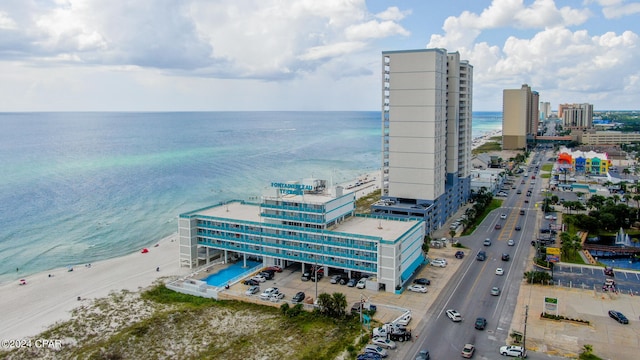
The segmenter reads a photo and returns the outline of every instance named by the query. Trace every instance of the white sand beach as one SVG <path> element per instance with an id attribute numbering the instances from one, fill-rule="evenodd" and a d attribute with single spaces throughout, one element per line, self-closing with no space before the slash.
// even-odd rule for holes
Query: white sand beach
<path id="1" fill-rule="evenodd" d="M 474 149 L 490 141 L 491 138 L 497 136 L 501 136 L 502 134 L 502 130 L 500 129 L 498 130 L 494 130 L 486 133 L 482 136 L 474 138 L 472 141 L 472 149 Z"/>
<path id="2" fill-rule="evenodd" d="M 0 321 L 0 339 L 22 339 L 35 336 L 57 322 L 71 319 L 70 311 L 91 299 L 104 297 L 113 291 L 127 290 L 134 291 L 151 286 L 157 278 L 187 275 L 191 269 L 179 268 L 177 234 L 172 234 L 148 248 L 149 252 L 144 254 L 139 251 L 125 256 L 92 263 L 90 267 L 86 264 L 77 264 L 70 273 L 66 267 L 24 277 L 27 285 L 20 285 L 18 281 L 0 285 L 0 307 L 3 311 Z"/>
<path id="3" fill-rule="evenodd" d="M 5 312 L 0 318 L 0 339 L 23 339 L 36 336 L 57 322 L 69 320 L 73 309 L 93 299 L 106 297 L 110 292 L 125 290 L 136 291 L 151 286 L 158 278 L 173 278 L 185 276 L 191 273 L 191 269 L 179 267 L 178 237 L 175 233 L 148 247 L 149 253 L 137 252 L 121 257 L 101 261 L 90 264 L 76 264 L 70 272 L 66 267 L 23 277 L 27 284 L 22 286 L 18 280 L 0 285 L 0 308 Z M 361 177 L 363 184 L 353 188 L 358 199 L 380 188 L 380 171 L 374 171 Z M 483 137 L 484 141 L 497 134 L 492 133 Z M 155 271 L 158 266 L 161 271 Z"/>

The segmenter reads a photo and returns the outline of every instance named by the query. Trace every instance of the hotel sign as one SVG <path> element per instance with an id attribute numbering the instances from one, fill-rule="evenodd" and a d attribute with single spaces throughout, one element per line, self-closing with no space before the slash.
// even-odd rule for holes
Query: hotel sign
<path id="1" fill-rule="evenodd" d="M 304 191 L 310 191 L 314 188 L 310 185 L 297 184 L 272 182 L 271 187 L 279 189 L 281 194 L 295 194 L 300 195 L 304 193 Z"/>

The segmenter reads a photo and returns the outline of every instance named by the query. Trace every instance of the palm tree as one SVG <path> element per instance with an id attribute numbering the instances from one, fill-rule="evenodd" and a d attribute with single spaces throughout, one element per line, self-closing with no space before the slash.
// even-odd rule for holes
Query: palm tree
<path id="1" fill-rule="evenodd" d="M 332 300 L 333 310 L 335 315 L 340 318 L 344 318 L 346 314 L 347 302 L 346 296 L 342 293 L 334 292 L 332 295 Z"/>
<path id="2" fill-rule="evenodd" d="M 621 199 L 619 195 L 618 194 L 614 194 L 611 198 L 612 198 L 615 204 L 617 204 L 620 200 Z"/>
<path id="3" fill-rule="evenodd" d="M 330 315 L 332 310 L 332 296 L 327 293 L 322 293 L 318 295 L 317 304 L 321 313 L 326 315 Z"/>

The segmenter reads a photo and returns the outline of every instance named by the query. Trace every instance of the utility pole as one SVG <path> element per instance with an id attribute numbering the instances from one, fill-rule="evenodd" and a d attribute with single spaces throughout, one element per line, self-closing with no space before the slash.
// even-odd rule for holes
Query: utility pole
<path id="1" fill-rule="evenodd" d="M 526 305 L 525 308 L 525 320 L 524 324 L 523 341 L 523 352 L 521 353 L 521 357 L 523 358 L 525 357 L 526 349 L 526 331 L 527 327 L 528 309 L 528 305 Z"/>

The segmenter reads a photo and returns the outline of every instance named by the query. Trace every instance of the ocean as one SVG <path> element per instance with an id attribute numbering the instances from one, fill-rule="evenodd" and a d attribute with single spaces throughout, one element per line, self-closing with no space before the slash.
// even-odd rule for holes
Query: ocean
<path id="1" fill-rule="evenodd" d="M 380 112 L 174 112 L 142 113 L 88 112 L 84 113 L 0 113 L 0 238 L 0 283 L 37 272 L 70 265 L 84 264 L 131 253 L 177 231 L 177 216 L 181 213 L 232 199 L 250 199 L 260 195 L 270 181 L 286 181 L 312 177 L 343 182 L 378 169 L 380 165 Z M 501 127 L 501 112 L 480 112 L 473 115 L 473 138 Z"/>

